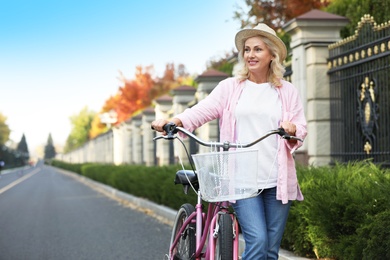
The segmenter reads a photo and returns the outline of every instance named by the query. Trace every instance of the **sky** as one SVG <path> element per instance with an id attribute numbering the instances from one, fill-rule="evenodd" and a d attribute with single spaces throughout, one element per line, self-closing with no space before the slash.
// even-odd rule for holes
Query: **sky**
<path id="1" fill-rule="evenodd" d="M 166 63 L 184 64 L 191 75 L 199 75 L 205 71 L 207 61 L 213 58 L 222 56 L 234 49 L 234 37 L 240 26 L 239 21 L 233 19 L 234 11 L 243 6 L 243 0 L 47 0 L 0 0 L 0 113 L 7 117 L 6 123 L 11 130 L 10 139 L 18 143 L 24 133 L 31 155 L 40 150 L 46 144 L 50 133 L 56 146 L 63 146 L 71 130 L 70 117 L 78 114 L 85 107 L 98 113 L 108 98 L 116 93 L 121 84 L 118 78 L 120 70 L 128 79 L 133 79 L 136 66 L 154 66 L 157 76 L 162 76 Z"/>

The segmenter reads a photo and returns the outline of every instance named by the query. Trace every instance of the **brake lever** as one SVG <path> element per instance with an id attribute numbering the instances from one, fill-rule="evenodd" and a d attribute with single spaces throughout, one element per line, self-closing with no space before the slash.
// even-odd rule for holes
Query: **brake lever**
<path id="1" fill-rule="evenodd" d="M 153 140 L 154 141 L 161 139 L 164 139 L 164 136 L 162 135 L 161 135 L 154 137 Z"/>

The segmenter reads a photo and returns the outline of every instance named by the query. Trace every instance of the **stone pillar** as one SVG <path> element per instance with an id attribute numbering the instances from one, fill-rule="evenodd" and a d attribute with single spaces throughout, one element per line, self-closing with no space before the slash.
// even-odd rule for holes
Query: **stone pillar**
<path id="1" fill-rule="evenodd" d="M 168 119 L 173 115 L 172 106 L 172 97 L 167 95 L 165 95 L 155 100 L 156 105 L 155 108 L 155 118 L 162 119 Z M 170 142 L 165 140 L 159 140 L 154 144 L 156 145 L 156 149 L 157 163 L 159 166 L 165 165 L 169 165 L 170 161 L 170 149 L 169 151 Z"/>
<path id="2" fill-rule="evenodd" d="M 93 139 L 91 140 L 89 140 L 86 145 L 87 145 L 88 149 L 87 150 L 87 158 L 86 162 L 95 162 L 95 153 L 96 153 L 94 148 L 95 140 Z"/>
<path id="3" fill-rule="evenodd" d="M 329 164 L 331 160 L 330 155 L 330 100 L 329 79 L 327 75 L 327 59 L 329 55 L 328 49 L 328 45 L 340 40 L 340 30 L 347 24 L 348 20 L 344 17 L 317 10 L 312 10 L 286 23 L 283 29 L 291 36 L 292 68 L 292 83 L 299 89 L 304 106 L 308 127 L 308 135 L 303 146 L 296 154 L 298 161 L 314 165 L 325 165 Z"/>
<path id="4" fill-rule="evenodd" d="M 109 131 L 100 136 L 99 137 L 99 138 L 101 142 L 100 144 L 102 148 L 101 151 L 101 159 L 99 162 L 108 164 L 113 163 L 113 131 L 111 128 Z"/>
<path id="5" fill-rule="evenodd" d="M 143 161 L 145 165 L 149 166 L 153 166 L 155 163 L 155 158 L 154 149 L 155 145 L 153 139 L 155 135 L 155 133 L 151 128 L 151 124 L 152 122 L 155 118 L 155 112 L 153 108 L 149 107 L 144 110 L 142 116 L 142 123 L 141 128 L 143 139 Z"/>
<path id="6" fill-rule="evenodd" d="M 196 98 L 198 102 L 208 96 L 211 92 L 218 84 L 221 80 L 226 79 L 229 75 L 222 72 L 211 69 L 205 72 L 198 76 L 195 80 L 198 84 L 197 92 L 196 93 Z M 218 120 L 214 120 L 205 124 L 199 128 L 196 132 L 199 137 L 204 140 L 209 141 L 219 141 L 219 124 Z M 199 153 L 209 152 L 210 148 L 199 146 Z M 220 140 L 223 141 L 225 140 Z"/>
<path id="7" fill-rule="evenodd" d="M 130 145 L 129 125 L 129 121 L 125 121 L 118 125 L 119 126 L 112 127 L 113 135 L 113 164 L 118 165 L 126 163 L 130 163 Z"/>
<path id="8" fill-rule="evenodd" d="M 122 153 L 123 163 L 125 164 L 129 164 L 132 162 L 131 153 L 132 148 L 131 146 L 132 142 L 131 137 L 131 127 L 132 119 L 130 118 L 125 121 L 124 121 L 122 129 L 122 142 L 123 142 L 122 146 L 123 148 Z"/>
<path id="9" fill-rule="evenodd" d="M 94 162 L 103 163 L 104 163 L 104 153 L 106 152 L 104 144 L 104 140 L 105 136 L 107 133 L 103 133 L 103 134 L 98 136 L 96 139 L 97 143 L 96 147 L 96 151 L 98 152 L 96 157 L 96 161 Z"/>
<path id="10" fill-rule="evenodd" d="M 183 85 L 185 86 L 180 86 L 172 91 L 173 97 L 173 115 L 179 114 L 189 107 L 189 104 L 194 101 L 195 97 L 194 96 L 196 90 L 194 87 Z M 180 157 L 182 161 L 185 165 L 189 163 L 188 157 L 181 143 L 175 141 L 174 145 L 174 149 L 175 157 L 178 158 Z M 183 140 L 183 141 L 189 151 L 190 143 L 189 145 L 190 139 L 188 138 L 184 139 Z"/>
<path id="11" fill-rule="evenodd" d="M 131 145 L 132 163 L 137 164 L 142 164 L 142 142 L 141 129 L 142 117 L 141 115 L 137 115 L 132 118 L 131 125 L 131 138 L 132 140 Z"/>
<path id="12" fill-rule="evenodd" d="M 121 125 L 112 127 L 113 135 L 113 163 L 116 165 L 120 165 L 123 161 L 123 157 L 121 151 L 123 150 L 122 135 L 120 127 L 122 126 L 119 126 Z"/>

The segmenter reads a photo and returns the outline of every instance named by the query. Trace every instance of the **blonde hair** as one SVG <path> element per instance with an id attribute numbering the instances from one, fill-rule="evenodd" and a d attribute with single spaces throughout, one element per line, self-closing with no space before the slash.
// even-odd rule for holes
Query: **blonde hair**
<path id="1" fill-rule="evenodd" d="M 285 72 L 285 68 L 284 67 L 279 60 L 279 55 L 278 50 L 276 45 L 266 37 L 260 35 L 255 37 L 260 37 L 271 53 L 274 58 L 270 63 L 270 67 L 267 78 L 270 83 L 275 87 L 281 87 L 281 81 Z M 239 51 L 238 58 L 238 63 L 235 67 L 233 73 L 241 82 L 249 78 L 249 71 L 246 63 L 244 59 L 244 48 Z M 242 40 L 245 42 L 247 39 Z"/>

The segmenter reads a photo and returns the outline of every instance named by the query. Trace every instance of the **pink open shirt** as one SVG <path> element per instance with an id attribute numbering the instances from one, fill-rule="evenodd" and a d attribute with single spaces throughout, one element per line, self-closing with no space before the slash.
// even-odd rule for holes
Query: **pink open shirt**
<path id="1" fill-rule="evenodd" d="M 219 83 L 211 93 L 203 100 L 196 105 L 180 114 L 175 117 L 180 119 L 184 128 L 191 131 L 212 120 L 219 118 L 220 130 L 220 141 L 225 141 L 234 142 L 235 138 L 236 121 L 234 114 L 235 108 L 243 88 L 244 84 L 235 78 L 227 78 Z M 286 203 L 290 200 L 303 200 L 303 196 L 300 190 L 296 174 L 295 162 L 292 155 L 293 152 L 303 144 L 300 142 L 294 143 L 290 143 L 280 137 L 278 155 L 278 165 L 279 169 L 277 185 L 277 199 L 282 201 L 282 203 Z M 281 85 L 277 89 L 282 105 L 282 121 L 290 121 L 296 125 L 296 136 L 303 139 L 307 136 L 306 125 L 306 121 L 302 104 L 297 89 L 289 82 L 282 80 Z"/>

